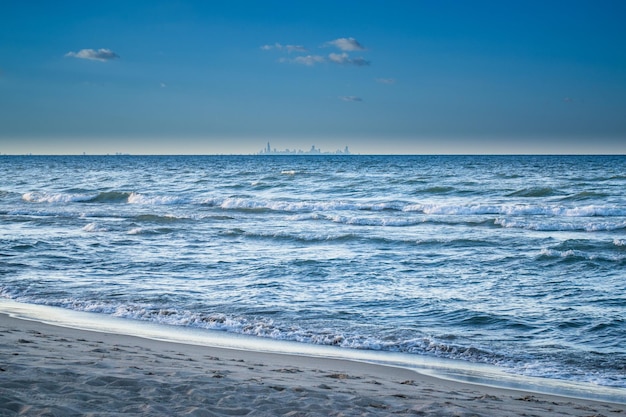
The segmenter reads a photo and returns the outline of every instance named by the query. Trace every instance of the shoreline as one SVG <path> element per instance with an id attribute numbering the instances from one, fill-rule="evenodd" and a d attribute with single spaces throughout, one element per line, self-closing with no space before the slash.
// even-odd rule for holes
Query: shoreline
<path id="1" fill-rule="evenodd" d="M 42 324 L 114 335 L 128 335 L 156 341 L 242 351 L 342 360 L 366 363 L 411 370 L 435 378 L 474 385 L 565 397 L 607 402 L 626 405 L 626 389 L 555 379 L 525 376 L 508 372 L 493 365 L 422 355 L 409 354 L 397 352 L 340 348 L 335 346 L 311 344 L 245 335 L 234 333 L 120 318 L 96 313 L 72 310 L 59 307 L 34 304 L 28 304 L 0 298 L 0 314 L 6 314 L 14 318 L 38 322 Z"/>
<path id="2" fill-rule="evenodd" d="M 626 408 L 623 404 L 472 384 L 435 377 L 412 369 L 351 360 L 286 353 L 276 353 L 175 342 L 101 331 L 83 330 L 14 317 L 0 309 L 0 415 L 110 415 L 121 413 L 132 415 L 290 415 L 403 415 L 520 416 L 525 415 L 626 416 Z"/>

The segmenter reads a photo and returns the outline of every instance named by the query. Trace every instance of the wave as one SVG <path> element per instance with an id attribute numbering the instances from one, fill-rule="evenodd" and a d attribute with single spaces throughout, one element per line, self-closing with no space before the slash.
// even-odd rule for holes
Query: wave
<path id="1" fill-rule="evenodd" d="M 598 253 L 592 253 L 575 249 L 568 249 L 562 250 L 550 248 L 543 248 L 540 252 L 537 258 L 540 259 L 559 259 L 567 262 L 580 261 L 585 261 L 602 262 L 622 264 L 622 263 L 626 262 L 626 256 L 620 255 L 613 255 Z"/>
<path id="2" fill-rule="evenodd" d="M 401 210 L 403 205 L 393 202 L 387 202 L 365 203 L 346 201 L 308 201 L 298 200 L 294 201 L 280 200 L 268 200 L 237 197 L 229 197 L 224 199 L 214 198 L 202 199 L 201 204 L 220 208 L 224 210 L 258 210 L 293 212 L 338 211 L 351 211 L 366 210 L 374 211 L 393 210 Z"/>
<path id="3" fill-rule="evenodd" d="M 336 234 L 326 233 L 302 232 L 253 232 L 244 230 L 240 228 L 231 228 L 218 233 L 223 236 L 240 237 L 263 240 L 291 241 L 307 243 L 338 242 L 346 242 L 355 241 L 368 242 L 372 244 L 394 245 L 396 248 L 400 245 L 417 246 L 429 246 L 440 247 L 444 245 L 448 247 L 471 247 L 475 248 L 482 247 L 492 247 L 498 243 L 478 239 L 456 238 L 452 237 L 448 238 L 413 239 L 404 237 L 391 237 L 383 235 L 378 235 L 354 233 L 340 233 Z"/>
<path id="4" fill-rule="evenodd" d="M 174 230 L 170 228 L 160 227 L 162 228 L 155 228 L 137 227 L 133 227 L 125 233 L 128 235 L 155 235 L 168 234 L 174 232 Z"/>
<path id="5" fill-rule="evenodd" d="M 149 228 L 137 226 L 127 231 L 126 234 L 131 235 L 161 234 L 173 232 L 173 229 L 165 227 Z M 111 229 L 97 222 L 91 222 L 82 227 L 82 231 L 89 233 L 97 233 L 110 232 Z M 165 224 L 177 221 L 179 219 L 173 218 L 168 221 L 169 217 L 159 216 L 137 216 L 147 218 L 143 221 L 148 223 Z"/>
<path id="6" fill-rule="evenodd" d="M 499 203 L 493 204 L 477 202 L 461 204 L 397 201 L 329 200 L 267 199 L 244 196 L 218 197 L 195 197 L 180 195 L 150 195 L 137 192 L 108 191 L 93 193 L 61 193 L 29 192 L 22 195 L 22 200 L 31 203 L 124 203 L 142 205 L 201 205 L 219 208 L 223 210 L 239 210 L 301 212 L 362 211 L 393 211 L 412 212 L 429 215 L 462 215 L 527 216 L 588 217 L 626 217 L 626 209 L 623 205 L 609 204 L 566 205 L 552 204 L 537 205 L 529 204 L 507 204 Z M 575 201 L 584 200 L 598 195 L 594 193 L 585 192 L 566 197 L 562 201 Z M 547 193 L 547 188 L 518 191 L 527 195 Z M 436 187 L 428 189 L 434 192 L 447 193 L 449 187 Z"/>
<path id="7" fill-rule="evenodd" d="M 546 197 L 558 195 L 562 195 L 559 191 L 554 189 L 550 187 L 532 187 L 516 191 L 507 195 L 509 197 Z"/>
<path id="8" fill-rule="evenodd" d="M 10 216 L 23 217 L 29 218 L 32 217 L 39 217 L 43 218 L 48 217 L 71 218 L 75 218 L 83 216 L 78 212 L 55 211 L 45 210 L 22 210 L 14 210 L 6 212 L 5 214 Z M 18 221 L 24 221 L 24 219 L 15 219 Z"/>
<path id="9" fill-rule="evenodd" d="M 135 192 L 106 191 L 108 192 L 90 193 L 58 193 L 36 192 L 29 192 L 22 195 L 22 199 L 27 202 L 34 203 L 48 203 L 52 204 L 61 203 L 122 203 L 152 205 L 159 205 L 182 204 L 191 202 L 192 200 L 183 197 L 175 196 L 165 196 L 161 195 L 151 196 Z"/>
<path id="10" fill-rule="evenodd" d="M 609 195 L 605 193 L 594 192 L 585 191 L 570 195 L 562 198 L 561 201 L 580 201 L 584 200 L 597 199 L 605 198 Z"/>
<path id="11" fill-rule="evenodd" d="M 90 233 L 106 232 L 110 230 L 109 229 L 103 226 L 96 223 L 89 223 L 82 228 L 83 231 Z"/>
<path id="12" fill-rule="evenodd" d="M 0 200 L 3 200 L 12 199 L 16 197 L 19 198 L 21 198 L 22 194 L 16 192 L 5 190 L 0 190 Z"/>
<path id="13" fill-rule="evenodd" d="M 187 198 L 176 196 L 165 196 L 161 195 L 151 196 L 133 192 L 129 195 L 127 200 L 129 204 L 152 205 L 171 205 L 186 204 L 191 202 L 191 200 Z"/>
<path id="14" fill-rule="evenodd" d="M 423 223 L 425 221 L 418 219 L 387 218 L 372 218 L 358 217 L 336 216 L 330 216 L 329 219 L 336 223 L 344 224 L 348 225 L 369 226 L 401 227 L 411 226 Z"/>
<path id="15" fill-rule="evenodd" d="M 251 232 L 245 231 L 239 228 L 234 228 L 221 232 L 221 235 L 228 236 L 243 236 L 248 238 L 293 241 L 309 243 L 322 242 L 337 242 L 354 240 L 359 238 L 357 235 L 349 233 L 335 235 L 322 233 L 302 233 L 298 234 L 294 233 L 286 232 L 265 233 L 261 232 Z"/>
<path id="16" fill-rule="evenodd" d="M 289 216 L 286 220 L 295 221 L 327 221 L 340 224 L 362 226 L 400 227 L 405 227 L 426 224 L 453 225 L 482 226 L 493 227 L 494 223 L 493 217 L 489 219 L 469 220 L 465 218 L 453 219 L 448 218 L 422 217 L 418 218 L 414 217 L 402 217 L 398 216 L 392 217 L 354 216 L 334 215 L 319 213 L 312 213 L 308 214 L 300 214 Z"/>
<path id="17" fill-rule="evenodd" d="M 626 221 L 608 222 L 566 222 L 558 220 L 543 219 L 542 221 L 523 219 L 514 219 L 496 218 L 493 224 L 506 228 L 511 228 L 541 231 L 573 231 L 596 232 L 608 232 L 626 230 Z"/>
<path id="18" fill-rule="evenodd" d="M 22 195 L 22 199 L 27 202 L 34 203 L 80 203 L 104 203 L 127 202 L 132 193 L 127 192 L 107 191 L 109 192 L 89 193 L 58 193 L 36 192 L 29 192 Z"/>
<path id="19" fill-rule="evenodd" d="M 620 247 L 620 239 L 608 240 L 600 240 L 578 239 L 568 239 L 553 246 L 550 248 L 560 251 L 574 250 L 591 252 L 612 251 Z"/>
<path id="20" fill-rule="evenodd" d="M 407 339 L 378 337 L 359 334 L 355 330 L 323 329 L 315 330 L 302 328 L 296 324 L 284 325 L 268 317 L 263 317 L 256 314 L 249 316 L 216 312 L 201 313 L 167 306 L 158 307 L 146 304 L 128 304 L 109 301 L 90 301 L 68 298 L 54 301 L 47 299 L 36 299 L 5 288 L 0 288 L 0 296 L 22 302 L 47 305 L 135 320 L 154 322 L 162 324 L 223 331 L 254 336 L 321 345 L 333 345 L 347 348 L 423 354 L 427 353 L 443 357 L 489 362 L 492 352 L 471 346 L 465 346 L 438 341 L 428 336 Z"/>
<path id="21" fill-rule="evenodd" d="M 166 215 L 144 214 L 141 214 L 130 218 L 130 220 L 143 223 L 147 223 L 166 224 L 178 222 L 191 220 L 191 218 L 183 216 L 177 216 L 168 214 Z"/>
<path id="22" fill-rule="evenodd" d="M 612 205 L 592 205 L 576 207 L 543 205 L 542 206 L 517 204 L 513 205 L 501 204 L 477 204 L 460 205 L 450 204 L 410 204 L 404 207 L 402 211 L 415 212 L 437 215 L 498 215 L 521 216 L 537 215 L 546 216 L 579 217 L 613 217 L 626 216 L 626 208 Z"/>
<path id="23" fill-rule="evenodd" d="M 151 206 L 188 205 L 198 204 L 220 210 L 224 213 L 209 212 L 205 214 L 190 207 L 186 213 L 176 214 L 93 212 L 89 213 L 65 208 L 58 209 L 21 209 L 5 211 L 0 214 L 17 217 L 13 221 L 24 221 L 19 217 L 112 218 L 128 219 L 140 223 L 155 223 L 159 224 L 186 221 L 201 221 L 205 219 L 232 220 L 233 216 L 228 214 L 229 210 L 258 213 L 271 212 L 292 213 L 283 220 L 290 221 L 323 221 L 354 226 L 395 227 L 408 227 L 426 224 L 463 225 L 470 227 L 496 227 L 542 231 L 564 231 L 609 232 L 626 230 L 626 208 L 609 205 L 593 205 L 573 207 L 559 206 L 469 204 L 411 204 L 395 201 L 388 202 L 271 200 L 237 197 L 221 199 L 200 199 L 195 202 L 189 198 L 174 196 L 148 196 L 136 193 L 106 193 L 97 195 L 98 201 L 120 202 L 127 194 L 128 204 Z M 68 201 L 82 203 L 96 199 L 83 195 L 60 194 L 52 195 L 29 194 L 24 197 L 29 201 L 50 203 Z"/>
<path id="24" fill-rule="evenodd" d="M 116 203 L 127 202 L 129 198 L 132 193 L 128 192 L 110 191 L 106 192 L 102 192 L 98 193 L 95 197 L 87 202 L 108 203 Z"/>
<path id="25" fill-rule="evenodd" d="M 242 313 L 214 310 L 192 311 L 171 300 L 172 304 L 155 304 L 117 300 L 110 294 L 107 300 L 80 299 L 59 292 L 52 298 L 41 293 L 37 295 L 29 288 L 17 289 L 4 284 L 0 289 L 0 296 L 22 302 L 49 305 L 131 319 L 170 325 L 223 331 L 260 337 L 314 344 L 339 346 L 345 348 L 407 353 L 493 364 L 521 374 L 592 382 L 607 386 L 626 387 L 622 377 L 624 356 L 621 350 L 594 352 L 591 358 L 583 351 L 575 352 L 556 346 L 552 348 L 544 345 L 533 351 L 520 352 L 518 343 L 504 344 L 495 349 L 471 338 L 472 332 L 479 334 L 487 329 L 495 329 L 505 334 L 509 331 L 535 332 L 544 325 L 531 321 L 525 322 L 507 314 L 499 315 L 463 308 L 451 311 L 440 311 L 441 318 L 458 324 L 459 331 L 454 333 L 432 334 L 410 329 L 395 328 L 364 332 L 362 326 L 332 326 L 329 321 L 325 325 L 304 327 L 296 320 L 272 314 L 258 314 L 253 311 Z M 593 320 L 584 325 L 590 337 L 609 334 L 609 342 L 620 340 L 624 324 L 623 320 Z M 618 306 L 623 305 L 623 300 L 617 298 L 608 300 Z"/>
<path id="26" fill-rule="evenodd" d="M 36 203 L 59 203 L 82 202 L 89 201 L 95 198 L 97 195 L 89 194 L 56 193 L 54 194 L 35 192 L 29 192 L 22 195 L 22 199 L 27 202 Z"/>
<path id="27" fill-rule="evenodd" d="M 412 212 L 430 215 L 479 215 L 542 216 L 579 217 L 626 217 L 626 208 L 620 206 L 610 205 L 564 206 L 557 205 L 491 204 L 450 204 L 428 203 L 410 203 L 394 201 L 384 202 L 336 201 L 303 201 L 267 200 L 236 197 L 221 199 L 212 198 L 203 200 L 202 204 L 227 210 L 260 210 L 294 212 L 362 211 L 393 211 Z"/>
<path id="28" fill-rule="evenodd" d="M 455 192 L 455 188 L 450 186 L 433 186 L 435 187 L 430 187 L 416 191 L 415 194 L 448 194 Z"/>

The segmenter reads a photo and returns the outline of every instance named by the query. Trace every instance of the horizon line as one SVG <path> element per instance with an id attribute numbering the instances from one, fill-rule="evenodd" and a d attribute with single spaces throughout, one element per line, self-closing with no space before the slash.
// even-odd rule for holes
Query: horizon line
<path id="1" fill-rule="evenodd" d="M 273 153 L 269 154 L 259 153 L 157 153 L 150 154 L 115 153 L 62 153 L 58 154 L 42 153 L 0 153 L 0 157 L 10 156 L 13 157 L 33 157 L 54 156 L 59 157 L 80 156 L 91 157 L 95 156 L 102 157 L 134 157 L 157 156 L 167 157 L 176 156 L 239 156 L 262 157 L 345 157 L 372 156 L 626 156 L 626 153 L 535 153 L 531 152 L 525 153 L 355 153 L 343 154 L 330 152 L 317 154 L 313 153 Z"/>

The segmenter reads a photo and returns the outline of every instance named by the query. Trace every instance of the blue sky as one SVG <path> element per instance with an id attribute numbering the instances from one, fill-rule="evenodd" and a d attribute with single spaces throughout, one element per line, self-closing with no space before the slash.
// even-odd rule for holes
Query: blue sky
<path id="1" fill-rule="evenodd" d="M 0 6 L 0 153 L 68 154 L 83 153 L 186 154 L 255 153 L 271 141 L 273 147 L 309 149 L 312 144 L 330 152 L 348 145 L 354 153 L 626 153 L 626 2 L 620 1 L 308 1 L 36 1 L 6 0 Z"/>

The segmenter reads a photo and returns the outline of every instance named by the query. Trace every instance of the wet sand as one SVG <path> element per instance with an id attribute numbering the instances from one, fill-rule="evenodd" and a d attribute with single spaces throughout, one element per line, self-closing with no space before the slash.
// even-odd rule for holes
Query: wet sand
<path id="1" fill-rule="evenodd" d="M 345 360 L 227 349 L 159 341 L 138 337 L 74 329 L 14 318 L 0 313 L 0 416 L 26 415 L 31 416 L 109 416 L 116 415 L 139 416 L 418 416 L 626 416 L 625 406 L 620 404 L 547 395 L 461 383 L 424 375 L 412 370 Z"/>

